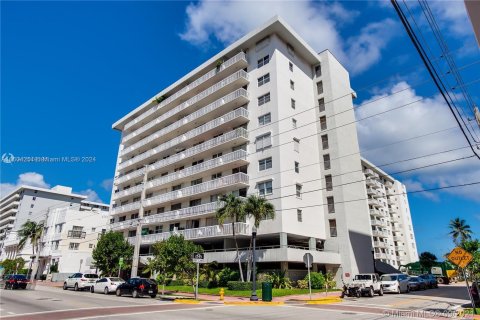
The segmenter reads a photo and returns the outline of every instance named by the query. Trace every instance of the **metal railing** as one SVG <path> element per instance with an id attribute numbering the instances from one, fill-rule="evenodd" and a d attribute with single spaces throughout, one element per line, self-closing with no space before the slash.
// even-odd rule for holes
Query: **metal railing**
<path id="1" fill-rule="evenodd" d="M 151 198 L 144 200 L 144 206 L 147 207 L 177 199 L 202 193 L 232 185 L 240 183 L 248 184 L 249 179 L 247 174 L 241 173 L 238 173 L 212 180 L 192 186 L 184 188 L 174 191 L 155 196 Z"/>
<path id="2" fill-rule="evenodd" d="M 136 210 L 140 208 L 140 201 L 136 201 L 136 202 L 131 203 L 121 206 L 116 207 L 111 209 L 112 214 L 117 214 L 132 211 Z"/>
<path id="3" fill-rule="evenodd" d="M 126 130 L 139 122 L 155 112 L 161 108 L 175 100 L 184 94 L 192 90 L 204 82 L 215 76 L 218 72 L 217 67 L 208 72 L 204 75 L 178 91 L 176 93 L 162 101 L 161 103 L 151 108 L 151 109 L 140 115 L 125 125 L 124 130 Z M 241 60 L 246 60 L 246 56 L 244 52 L 241 52 L 236 55 L 222 64 L 221 71 L 229 67 L 237 62 Z"/>
<path id="4" fill-rule="evenodd" d="M 187 116 L 162 129 L 157 131 L 153 135 L 161 136 L 178 128 L 218 108 L 223 105 L 240 97 L 248 98 L 248 93 L 245 89 L 241 88 L 225 96 Z M 137 136 L 165 120 L 170 118 L 192 105 L 187 103 L 183 103 L 158 117 L 126 136 L 124 138 L 122 142 L 125 142 L 136 136 Z M 139 146 L 144 145 L 140 142 L 150 138 L 145 138 L 128 147 L 121 151 L 120 155 L 122 156 L 137 148 Z"/>
<path id="5" fill-rule="evenodd" d="M 179 144 L 195 137 L 203 133 L 213 129 L 225 123 L 240 117 L 244 117 L 248 119 L 248 113 L 247 109 L 243 108 L 238 108 L 220 117 L 206 123 L 194 129 L 187 132 L 180 136 L 174 138 L 156 147 L 123 162 L 118 165 L 118 170 L 121 170 L 129 166 L 139 162 L 151 156 L 158 154 L 158 153 L 173 147 Z"/>
<path id="6" fill-rule="evenodd" d="M 82 239 L 86 237 L 86 233 L 85 231 L 73 230 L 69 230 L 68 233 L 67 237 L 70 238 L 78 239 Z"/>
<path id="7" fill-rule="evenodd" d="M 243 138 L 248 139 L 248 131 L 243 128 L 238 128 L 222 135 L 212 139 L 188 149 L 184 151 L 169 157 L 165 159 L 159 160 L 148 167 L 150 171 L 157 170 L 161 168 L 186 158 L 191 157 L 197 154 L 205 151 L 222 144 L 239 138 Z M 123 183 L 140 176 L 144 175 L 145 168 L 142 168 L 124 175 L 118 177 L 115 181 L 115 185 Z"/>

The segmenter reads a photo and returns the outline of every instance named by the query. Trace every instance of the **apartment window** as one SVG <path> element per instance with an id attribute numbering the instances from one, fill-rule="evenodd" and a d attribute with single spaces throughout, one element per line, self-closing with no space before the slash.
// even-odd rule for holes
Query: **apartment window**
<path id="1" fill-rule="evenodd" d="M 61 241 L 54 241 L 53 243 L 52 241 L 52 246 L 53 250 L 58 250 L 59 246 L 59 242 Z"/>
<path id="2" fill-rule="evenodd" d="M 164 213 L 165 211 L 165 207 L 161 207 L 157 208 L 157 214 Z"/>
<path id="3" fill-rule="evenodd" d="M 271 122 L 271 113 L 268 113 L 263 115 L 258 118 L 259 123 L 260 127 L 261 125 L 265 125 Z"/>
<path id="4" fill-rule="evenodd" d="M 319 110 L 319 112 L 324 112 L 325 110 L 325 105 L 324 98 L 322 98 L 318 100 Z"/>
<path id="5" fill-rule="evenodd" d="M 129 230 L 128 233 L 128 237 L 135 237 L 136 235 L 136 230 Z"/>
<path id="6" fill-rule="evenodd" d="M 321 69 L 321 65 L 317 65 L 316 67 L 315 65 L 315 77 L 320 77 L 322 74 Z"/>
<path id="7" fill-rule="evenodd" d="M 193 166 L 203 163 L 204 161 L 205 160 L 202 159 L 192 162 L 192 166 Z"/>
<path id="8" fill-rule="evenodd" d="M 266 56 L 262 58 L 257 61 L 257 68 L 259 68 L 269 63 L 269 55 Z"/>
<path id="9" fill-rule="evenodd" d="M 298 184 L 296 184 L 296 196 L 299 198 L 301 198 L 302 192 L 302 185 Z"/>
<path id="10" fill-rule="evenodd" d="M 123 217 L 119 217 L 119 222 L 127 221 L 126 220 L 126 216 L 121 216 Z"/>
<path id="11" fill-rule="evenodd" d="M 220 172 L 218 173 L 212 174 L 211 179 L 212 180 L 218 179 L 222 177 L 222 173 Z"/>
<path id="12" fill-rule="evenodd" d="M 93 248 L 93 244 L 89 244 L 89 248 Z"/>
<path id="13" fill-rule="evenodd" d="M 183 170 L 184 168 L 184 166 L 180 166 L 182 167 L 178 167 L 174 169 L 174 172 L 176 172 L 180 170 Z"/>
<path id="14" fill-rule="evenodd" d="M 139 217 L 139 213 L 134 213 L 136 214 L 132 214 L 131 217 L 132 221 L 134 219 L 137 219 Z"/>
<path id="15" fill-rule="evenodd" d="M 161 174 L 162 177 L 168 175 L 168 172 L 165 172 Z"/>
<path id="16" fill-rule="evenodd" d="M 175 224 L 170 224 L 169 226 L 169 230 L 171 231 L 178 230 L 180 227 L 180 223 L 173 223 Z"/>
<path id="17" fill-rule="evenodd" d="M 258 106 L 260 106 L 270 101 L 270 93 L 268 93 L 263 95 L 259 97 L 258 98 Z"/>
<path id="18" fill-rule="evenodd" d="M 295 161 L 294 164 L 294 168 L 296 173 L 299 173 L 299 162 Z"/>
<path id="19" fill-rule="evenodd" d="M 192 180 L 191 182 L 191 186 L 194 186 L 202 183 L 202 178 L 200 178 L 198 179 Z"/>
<path id="20" fill-rule="evenodd" d="M 257 188 L 259 192 L 259 195 L 265 195 L 272 194 L 273 190 L 272 185 L 272 180 L 268 181 L 257 183 Z"/>
<path id="21" fill-rule="evenodd" d="M 259 171 L 267 170 L 268 169 L 272 168 L 272 158 L 270 157 L 265 159 L 259 160 Z"/>
<path id="22" fill-rule="evenodd" d="M 96 228 L 94 227 L 92 227 L 91 230 L 91 232 L 95 232 Z"/>
<path id="23" fill-rule="evenodd" d="M 293 71 L 293 63 L 291 62 L 289 62 L 289 69 L 292 73 Z"/>
<path id="24" fill-rule="evenodd" d="M 71 243 L 73 242 L 69 243 L 69 250 L 78 250 L 79 248 L 79 243 Z"/>
<path id="25" fill-rule="evenodd" d="M 34 204 L 31 204 L 30 208 L 34 208 Z"/>
<path id="26" fill-rule="evenodd" d="M 136 197 L 132 199 L 134 200 L 131 202 L 136 202 L 140 201 L 140 197 Z"/>
<path id="27" fill-rule="evenodd" d="M 325 178 L 326 186 L 326 190 L 328 191 L 332 191 L 333 189 L 333 182 L 332 175 L 326 175 Z"/>
<path id="28" fill-rule="evenodd" d="M 157 226 L 155 226 L 155 231 L 153 232 L 158 233 L 162 233 L 163 231 L 163 226 L 161 225 Z"/>
<path id="29" fill-rule="evenodd" d="M 221 195 L 219 194 L 214 194 L 216 195 L 211 195 L 210 198 L 210 202 L 216 202 L 220 199 Z"/>
<path id="30" fill-rule="evenodd" d="M 290 80 L 290 88 L 293 90 L 295 90 L 295 85 L 294 81 Z"/>
<path id="31" fill-rule="evenodd" d="M 299 152 L 300 144 L 300 140 L 297 138 L 293 138 L 294 146 L 294 151 Z"/>
<path id="32" fill-rule="evenodd" d="M 34 202 L 36 199 L 35 195 L 32 199 Z"/>
<path id="33" fill-rule="evenodd" d="M 302 214 L 302 210 L 297 209 L 297 220 L 298 222 L 302 222 L 303 220 Z"/>
<path id="34" fill-rule="evenodd" d="M 329 221 L 330 237 L 337 237 L 337 231 L 336 220 L 334 219 L 330 219 Z"/>
<path id="35" fill-rule="evenodd" d="M 334 198 L 333 196 L 329 196 L 331 197 L 327 197 L 327 203 L 328 213 L 335 213 Z"/>
<path id="36" fill-rule="evenodd" d="M 297 128 L 297 120 L 294 118 L 292 118 L 292 128 L 295 129 Z"/>
<path id="37" fill-rule="evenodd" d="M 172 187 L 172 191 L 180 190 L 182 188 L 182 184 L 177 185 L 173 186 Z"/>
<path id="38" fill-rule="evenodd" d="M 57 233 L 61 233 L 63 228 L 63 224 L 56 224 L 55 227 L 55 232 Z"/>
<path id="39" fill-rule="evenodd" d="M 319 94 L 323 94 L 323 83 L 324 82 L 320 81 L 318 82 L 317 83 L 317 93 Z"/>
<path id="40" fill-rule="evenodd" d="M 329 148 L 328 135 L 323 135 L 321 136 L 322 144 L 322 149 L 325 150 Z"/>
<path id="41" fill-rule="evenodd" d="M 327 121 L 326 116 L 322 116 L 321 118 L 320 116 L 320 127 L 322 131 L 327 129 Z"/>
<path id="42" fill-rule="evenodd" d="M 296 101 L 293 99 L 291 99 L 291 108 L 294 109 L 296 108 Z"/>
<path id="43" fill-rule="evenodd" d="M 330 159 L 330 155 L 329 154 L 325 154 L 324 156 L 323 154 L 323 160 L 324 170 L 329 170 L 331 167 Z"/>
<path id="44" fill-rule="evenodd" d="M 268 72 L 267 74 L 266 74 L 262 76 L 257 79 L 258 83 L 258 87 L 259 87 L 269 82 L 270 82 L 270 76 Z"/>
<path id="45" fill-rule="evenodd" d="M 262 150 L 271 146 L 272 144 L 271 139 L 271 135 L 272 134 L 268 133 L 257 137 L 255 141 L 256 145 L 256 149 L 257 151 Z"/>
<path id="46" fill-rule="evenodd" d="M 218 158 L 222 156 L 222 155 L 221 151 L 220 153 L 214 154 L 212 155 L 212 159 L 214 159 Z"/>
<path id="47" fill-rule="evenodd" d="M 175 203 L 177 204 L 172 204 L 171 207 L 171 211 L 178 210 L 180 210 L 182 208 L 182 204 L 180 203 Z"/>
<path id="48" fill-rule="evenodd" d="M 190 200 L 189 206 L 191 207 L 201 205 L 201 199 L 193 199 L 195 200 Z"/>

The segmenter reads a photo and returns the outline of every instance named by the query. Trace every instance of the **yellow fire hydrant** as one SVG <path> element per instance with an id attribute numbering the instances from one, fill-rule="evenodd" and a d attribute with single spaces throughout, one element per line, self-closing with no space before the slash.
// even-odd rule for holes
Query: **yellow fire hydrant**
<path id="1" fill-rule="evenodd" d="M 219 295 L 220 293 L 220 301 L 223 301 L 224 299 L 224 288 L 220 288 Z"/>

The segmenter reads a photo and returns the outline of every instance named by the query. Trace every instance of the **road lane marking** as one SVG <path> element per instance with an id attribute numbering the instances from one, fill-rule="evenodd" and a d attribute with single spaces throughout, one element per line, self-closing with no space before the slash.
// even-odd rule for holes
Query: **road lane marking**
<path id="1" fill-rule="evenodd" d="M 144 305 L 130 305 L 126 306 L 117 306 L 97 307 L 79 308 L 63 309 L 55 310 L 43 311 L 27 313 L 15 314 L 18 316 L 24 316 L 42 314 L 56 312 L 61 312 L 76 311 L 89 310 L 96 309 L 115 308 L 126 308 L 133 307 L 146 306 Z"/>

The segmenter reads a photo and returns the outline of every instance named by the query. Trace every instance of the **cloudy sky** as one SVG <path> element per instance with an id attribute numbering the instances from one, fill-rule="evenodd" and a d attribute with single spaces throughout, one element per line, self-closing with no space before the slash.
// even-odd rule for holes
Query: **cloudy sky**
<path id="1" fill-rule="evenodd" d="M 111 129 L 111 124 L 137 106 L 232 42 L 277 14 L 281 16 L 318 52 L 328 48 L 349 70 L 353 87 L 357 94 L 356 106 L 357 124 L 362 154 L 405 183 L 410 191 L 442 187 L 480 181 L 480 161 L 474 158 L 443 99 L 434 86 L 389 2 L 369 1 L 328 2 L 298 1 L 277 1 L 116 2 L 1 2 L 1 154 L 48 157 L 95 157 L 91 162 L 1 164 L 1 195 L 21 184 L 49 187 L 59 184 L 72 186 L 76 192 L 87 195 L 91 200 L 109 202 L 111 186 L 120 134 Z M 410 194 L 410 204 L 420 251 L 428 250 L 440 255 L 450 248 L 447 225 L 450 219 L 458 216 L 466 219 L 480 237 L 480 185 Z M 480 53 L 462 1 L 432 1 L 430 6 L 454 60 L 474 101 L 479 102 Z M 429 50 L 459 106 L 467 106 L 463 99 L 424 17 L 417 2 L 407 2 Z M 473 131 L 480 135 L 480 131 L 470 122 Z"/>

